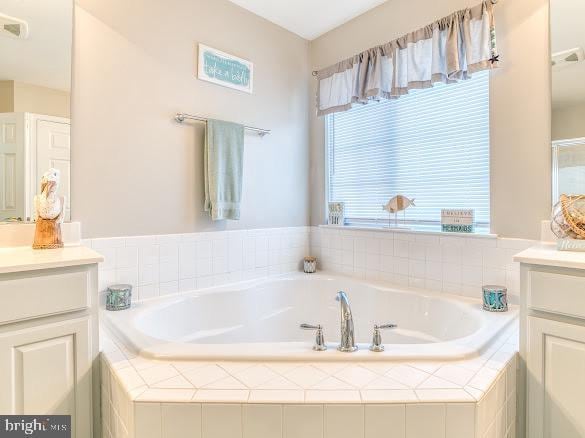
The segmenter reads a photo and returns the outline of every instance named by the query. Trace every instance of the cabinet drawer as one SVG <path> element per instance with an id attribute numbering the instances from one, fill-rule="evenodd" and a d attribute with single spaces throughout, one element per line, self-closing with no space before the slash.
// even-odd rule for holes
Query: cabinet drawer
<path id="1" fill-rule="evenodd" d="M 585 318 L 585 277 L 555 273 L 538 271 L 532 271 L 530 274 L 530 282 L 528 298 L 528 307 L 532 309 L 561 314 L 581 318 Z"/>
<path id="2" fill-rule="evenodd" d="M 89 287 L 89 272 L 82 268 L 70 268 L 57 270 L 35 271 L 24 274 L 8 274 L 0 276 L 0 299 L 2 303 L 0 307 L 0 324 L 55 314 L 85 309 L 90 306 Z"/>

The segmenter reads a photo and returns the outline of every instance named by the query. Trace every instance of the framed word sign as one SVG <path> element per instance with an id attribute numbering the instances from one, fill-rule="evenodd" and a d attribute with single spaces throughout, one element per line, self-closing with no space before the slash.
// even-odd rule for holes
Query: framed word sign
<path id="1" fill-rule="evenodd" d="M 441 219 L 442 231 L 449 232 L 453 232 L 474 233 L 474 209 L 443 209 L 441 212 Z"/>
<path id="2" fill-rule="evenodd" d="M 199 43 L 198 50 L 198 78 L 210 82 L 227 87 L 251 93 L 253 89 L 253 63 L 218 50 L 214 49 Z"/>

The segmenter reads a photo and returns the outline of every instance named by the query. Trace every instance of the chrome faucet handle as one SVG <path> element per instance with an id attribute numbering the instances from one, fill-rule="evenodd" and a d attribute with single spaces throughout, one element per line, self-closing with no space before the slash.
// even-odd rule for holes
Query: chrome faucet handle
<path id="1" fill-rule="evenodd" d="M 312 347 L 314 351 L 323 351 L 328 350 L 324 340 L 323 329 L 322 325 L 319 324 L 315 325 L 304 323 L 300 324 L 300 328 L 304 330 L 316 330 L 315 343 L 313 347 Z"/>
<path id="2" fill-rule="evenodd" d="M 382 343 L 382 339 L 381 335 L 380 330 L 387 329 L 396 328 L 397 326 L 396 324 L 392 324 L 385 324 L 379 325 L 375 324 L 374 329 L 372 343 L 369 348 L 370 351 L 376 352 L 380 352 L 384 351 L 384 346 Z"/>

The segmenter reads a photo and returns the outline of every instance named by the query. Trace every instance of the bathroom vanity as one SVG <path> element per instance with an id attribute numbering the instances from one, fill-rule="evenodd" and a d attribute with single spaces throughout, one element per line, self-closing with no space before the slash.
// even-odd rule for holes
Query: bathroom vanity
<path id="1" fill-rule="evenodd" d="M 526 379 L 526 404 L 519 409 L 526 411 L 526 436 L 532 438 L 551 438 L 555 437 L 574 438 L 585 436 L 585 400 L 582 396 L 585 392 L 585 253 L 557 251 L 555 244 L 541 244 L 517 254 L 514 260 L 521 263 L 521 317 L 520 352 Z"/>
<path id="2" fill-rule="evenodd" d="M 98 356 L 97 279 L 97 265 L 103 258 L 89 248 L 78 246 L 36 251 L 26 247 L 0 248 L 0 371 L 0 414 L 58 414 L 71 415 L 72 436 L 79 438 L 92 437 L 93 421 L 100 416 L 93 414 L 99 406 L 98 391 L 93 392 L 93 387 L 99 388 L 99 369 L 94 365 Z"/>

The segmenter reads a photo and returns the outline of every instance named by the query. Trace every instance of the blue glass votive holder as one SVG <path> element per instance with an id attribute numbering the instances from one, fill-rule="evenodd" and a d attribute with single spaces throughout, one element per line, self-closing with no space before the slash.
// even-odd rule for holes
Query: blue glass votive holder
<path id="1" fill-rule="evenodd" d="M 494 312 L 504 312 L 508 310 L 507 293 L 507 288 L 503 286 L 491 285 L 486 285 L 482 287 L 483 293 L 483 309 L 487 311 Z"/>
<path id="2" fill-rule="evenodd" d="M 107 287 L 106 305 L 106 309 L 110 311 L 115 311 L 124 310 L 130 308 L 131 304 L 132 286 L 128 284 L 119 284 Z"/>

